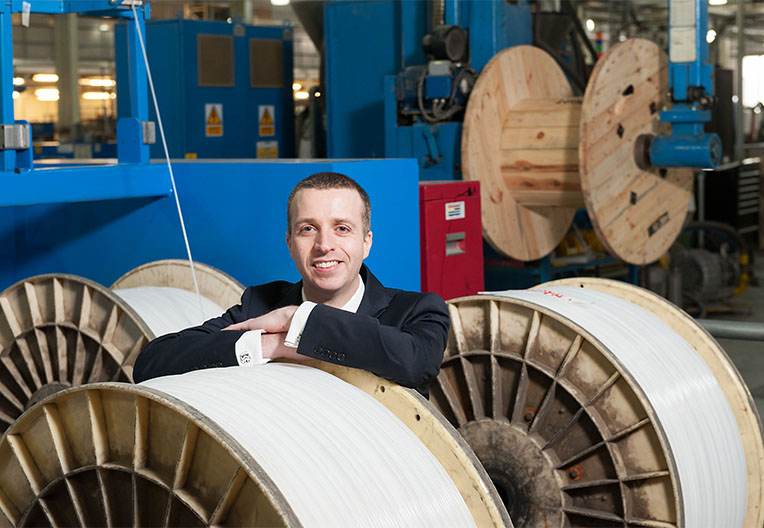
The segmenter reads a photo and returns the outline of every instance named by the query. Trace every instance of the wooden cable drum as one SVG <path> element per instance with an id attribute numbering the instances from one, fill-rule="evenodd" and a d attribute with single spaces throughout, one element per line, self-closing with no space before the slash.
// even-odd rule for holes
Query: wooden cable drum
<path id="1" fill-rule="evenodd" d="M 132 381 L 132 367 L 139 352 L 155 335 L 141 315 L 114 291 L 86 278 L 65 274 L 45 274 L 24 279 L 0 293 L 0 431 L 5 430 L 27 408 L 51 394 L 68 387 L 102 381 Z M 193 287 L 184 277 L 191 273 L 181 261 L 160 261 L 139 267 L 114 283 L 123 288 L 171 285 L 193 291 Z M 209 266 L 196 263 L 203 292 L 227 303 L 240 297 L 243 287 L 225 274 Z"/>
<path id="2" fill-rule="evenodd" d="M 655 43 L 641 39 L 631 39 L 614 45 L 596 63 L 583 98 L 575 98 L 562 70 L 546 52 L 531 46 L 517 46 L 500 51 L 483 69 L 470 96 L 464 120 L 462 147 L 462 169 L 464 180 L 480 180 L 484 238 L 504 256 L 526 261 L 548 256 L 568 231 L 576 209 L 585 206 L 601 241 L 613 255 L 626 262 L 639 265 L 651 263 L 667 251 L 679 233 L 688 208 L 692 187 L 692 171 L 685 169 L 641 169 L 636 165 L 637 138 L 644 133 L 664 133 L 671 130 L 659 122 L 659 111 L 667 105 L 668 60 Z"/>
<path id="3" fill-rule="evenodd" d="M 592 332 L 543 304 L 525 297 L 511 298 L 494 293 L 449 301 L 452 329 L 440 374 L 431 387 L 431 400 L 471 446 L 504 499 L 515 526 L 695 526 L 698 505 L 686 499 L 692 483 L 702 487 L 716 485 L 722 480 L 715 460 L 701 457 L 691 462 L 704 478 L 694 483 L 681 479 L 678 444 L 671 444 L 667 420 L 658 413 L 655 395 L 638 381 L 617 353 Z M 568 288 L 610 296 L 656 317 L 686 342 L 712 373 L 730 410 L 731 430 L 696 408 L 704 434 L 697 437 L 699 443 L 722 436 L 720 431 L 737 439 L 743 462 L 738 473 L 736 501 L 745 505 L 741 525 L 752 528 L 764 525 L 764 445 L 757 409 L 742 379 L 719 345 L 684 312 L 650 292 L 613 280 L 576 278 L 551 282 L 528 291 L 538 296 L 576 303 L 580 301 L 566 299 L 556 290 Z M 683 390 L 681 371 L 676 371 L 677 390 Z M 724 508 L 724 497 L 718 497 L 712 509 Z M 675 351 L 667 347 L 662 353 L 670 357 Z M 632 354 L 643 351 L 636 342 Z"/>
<path id="4" fill-rule="evenodd" d="M 232 430 L 171 392 L 142 384 L 99 383 L 61 391 L 28 410 L 5 432 L 0 442 L 0 526 L 308 526 L 288 486 L 274 469 L 285 461 L 273 461 L 261 453 L 251 453 Z M 155 380 L 159 386 L 170 387 L 182 381 L 202 387 L 250 376 L 262 383 L 271 375 L 288 368 L 287 380 L 298 374 L 319 378 L 327 387 L 353 385 L 350 389 L 382 410 L 373 411 L 389 414 L 434 459 L 464 501 L 474 526 L 513 526 L 484 469 L 455 430 L 420 395 L 362 371 L 315 362 L 314 366 L 327 366 L 336 377 L 302 365 L 272 364 L 250 368 L 211 369 Z M 267 418 L 252 400 L 258 383 L 249 383 L 237 402 L 259 417 L 258 422 L 264 429 L 273 417 L 284 425 L 295 419 L 288 411 L 290 400 L 316 396 L 296 378 L 290 393 L 294 398 L 265 398 L 280 411 Z M 333 463 L 372 467 L 369 460 L 354 460 L 354 449 L 341 449 L 340 430 L 327 430 L 322 433 L 338 440 Z M 304 439 L 285 436 L 286 427 L 267 430 L 279 440 L 318 458 L 323 453 L 314 445 L 304 445 Z M 315 494 L 337 498 L 344 490 L 327 484 Z M 343 406 L 343 402 L 332 401 L 328 392 L 317 396 L 327 408 Z M 315 424 L 292 424 L 299 427 L 327 429 L 328 413 Z M 365 415 L 349 417 L 363 427 L 374 427 Z M 409 484 L 426 491 L 431 483 L 414 480 Z M 384 443 L 394 438 L 382 432 L 373 441 Z M 371 473 L 366 484 L 373 489 L 378 479 Z M 323 477 L 315 473 L 303 477 L 311 482 Z M 386 498 L 384 489 L 377 490 L 381 504 Z M 390 525 L 382 517 L 374 526 Z M 355 395 L 344 402 L 351 404 L 360 396 Z M 298 469 L 309 474 L 311 466 Z"/>

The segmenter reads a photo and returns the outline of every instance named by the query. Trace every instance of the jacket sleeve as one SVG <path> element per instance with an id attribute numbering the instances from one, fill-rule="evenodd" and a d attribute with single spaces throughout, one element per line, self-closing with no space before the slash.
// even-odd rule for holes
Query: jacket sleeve
<path id="1" fill-rule="evenodd" d="M 235 343 L 244 332 L 236 330 L 220 331 L 225 327 L 252 317 L 243 307 L 249 306 L 252 294 L 252 288 L 248 288 L 244 293 L 240 304 L 232 307 L 219 317 L 207 321 L 201 325 L 155 338 L 141 351 L 134 365 L 133 378 L 136 383 L 162 376 L 180 374 L 198 369 L 231 366 L 237 365 L 235 354 Z"/>
<path id="2" fill-rule="evenodd" d="M 323 305 L 317 305 L 311 312 L 299 342 L 298 353 L 328 362 L 366 370 L 407 387 L 416 388 L 426 394 L 426 385 L 438 374 L 447 342 L 450 324 L 446 305 L 440 297 L 431 293 L 398 292 L 385 313 L 397 314 L 392 318 L 383 316 L 378 319 L 372 316 L 348 312 Z"/>

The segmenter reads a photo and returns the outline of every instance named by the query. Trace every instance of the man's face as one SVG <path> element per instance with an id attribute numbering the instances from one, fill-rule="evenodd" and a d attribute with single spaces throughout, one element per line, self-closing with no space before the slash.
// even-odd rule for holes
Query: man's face
<path id="1" fill-rule="evenodd" d="M 365 233 L 363 222 L 363 201 L 354 189 L 301 189 L 294 197 L 291 225 L 286 239 L 291 255 L 302 278 L 306 296 L 310 300 L 340 307 L 348 301 L 358 287 L 357 278 L 362 262 L 368 256 L 372 243 L 372 232 Z"/>

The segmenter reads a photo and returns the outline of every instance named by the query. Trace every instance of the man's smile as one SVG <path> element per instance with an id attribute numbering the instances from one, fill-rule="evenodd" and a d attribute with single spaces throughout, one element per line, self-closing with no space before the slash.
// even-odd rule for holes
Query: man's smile
<path id="1" fill-rule="evenodd" d="M 316 262 L 312 265 L 317 268 L 322 269 L 329 269 L 334 267 L 338 265 L 340 261 L 334 260 L 330 260 L 332 261 L 322 261 Z"/>

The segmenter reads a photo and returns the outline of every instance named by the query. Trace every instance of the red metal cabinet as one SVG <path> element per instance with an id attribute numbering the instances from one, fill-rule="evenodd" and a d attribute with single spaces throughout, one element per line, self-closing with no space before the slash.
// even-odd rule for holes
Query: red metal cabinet
<path id="1" fill-rule="evenodd" d="M 426 181 L 420 183 L 421 287 L 423 291 L 435 292 L 445 299 L 449 299 L 474 294 L 483 289 L 483 249 L 479 181 Z"/>

